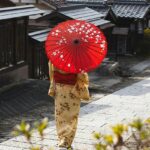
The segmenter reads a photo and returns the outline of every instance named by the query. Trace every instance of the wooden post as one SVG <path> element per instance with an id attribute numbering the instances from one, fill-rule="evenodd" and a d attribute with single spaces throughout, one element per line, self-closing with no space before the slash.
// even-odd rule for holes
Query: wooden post
<path id="1" fill-rule="evenodd" d="M 13 21 L 13 65 L 16 65 L 17 62 L 16 57 L 16 30 L 17 22 L 15 18 Z"/>
<path id="2" fill-rule="evenodd" d="M 118 61 L 118 36 L 116 34 L 114 37 L 115 41 L 114 39 L 115 43 L 115 61 Z"/>
<path id="3" fill-rule="evenodd" d="M 25 17 L 25 21 L 24 19 L 25 23 L 25 49 L 24 60 L 27 61 L 28 61 L 27 58 L 28 53 L 27 55 L 28 51 L 28 27 L 29 17 Z"/>
<path id="4" fill-rule="evenodd" d="M 39 0 L 36 0 L 36 4 L 40 3 L 39 2 Z"/>

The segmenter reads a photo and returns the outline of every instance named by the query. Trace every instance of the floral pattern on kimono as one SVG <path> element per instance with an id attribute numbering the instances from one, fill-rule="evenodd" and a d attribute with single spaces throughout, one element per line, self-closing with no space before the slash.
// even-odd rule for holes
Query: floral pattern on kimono
<path id="1" fill-rule="evenodd" d="M 89 81 L 87 73 L 79 74 L 77 76 L 77 81 L 75 85 L 71 85 L 65 84 L 55 83 L 53 75 L 54 75 L 54 71 L 56 70 L 62 73 L 66 73 L 58 70 L 59 69 L 54 68 L 52 64 L 50 63 L 49 62 L 50 80 L 50 86 L 48 94 L 53 97 L 55 98 L 55 115 L 56 127 L 58 136 L 59 144 L 60 147 L 66 147 L 66 148 L 70 147 L 72 143 L 75 136 L 76 131 L 77 127 L 79 111 L 80 111 L 80 107 L 81 99 L 88 100 L 90 98 L 88 89 Z"/>

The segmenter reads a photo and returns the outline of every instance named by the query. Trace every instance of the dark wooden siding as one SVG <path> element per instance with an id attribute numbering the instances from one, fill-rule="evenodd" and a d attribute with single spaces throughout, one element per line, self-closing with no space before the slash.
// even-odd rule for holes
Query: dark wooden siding
<path id="1" fill-rule="evenodd" d="M 26 60 L 26 49 L 27 45 L 26 40 L 26 23 L 25 23 L 26 21 L 22 19 L 21 20 L 17 20 L 16 36 L 16 59 L 17 63 L 21 63 L 21 62 Z"/>
<path id="2" fill-rule="evenodd" d="M 8 67 L 13 64 L 14 64 L 14 54 L 15 56 L 14 51 L 14 31 L 15 33 L 14 28 L 14 24 L 13 22 L 9 22 L 5 21 L 7 22 L 0 23 L 0 67 L 1 69 L 7 67 Z"/>
<path id="3" fill-rule="evenodd" d="M 21 18 L 17 20 L 14 20 L 14 19 L 6 21 L 0 22 L 0 71 L 5 70 L 11 67 L 15 67 L 15 66 L 25 62 L 26 61 L 27 45 L 27 18 L 25 17 L 26 18 Z"/>
<path id="4" fill-rule="evenodd" d="M 30 39 L 30 52 L 28 53 L 28 57 L 29 61 L 28 59 L 29 69 L 29 76 L 30 78 L 39 79 L 48 79 L 49 75 L 48 70 L 48 60 L 46 55 L 44 46 L 44 42 L 40 43 L 37 42 L 32 39 Z"/>

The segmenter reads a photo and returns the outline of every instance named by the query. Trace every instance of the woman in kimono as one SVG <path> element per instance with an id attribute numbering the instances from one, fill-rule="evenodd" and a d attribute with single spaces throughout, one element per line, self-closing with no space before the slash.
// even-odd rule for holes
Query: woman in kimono
<path id="1" fill-rule="evenodd" d="M 76 132 L 80 107 L 81 99 L 85 100 L 89 100 L 89 98 L 90 98 L 88 89 L 89 81 L 87 73 L 75 74 L 67 73 L 57 69 L 49 62 L 50 85 L 48 95 L 54 97 L 55 99 L 55 115 L 56 127 L 59 143 L 58 142 L 59 147 L 67 149 L 71 147 Z"/>

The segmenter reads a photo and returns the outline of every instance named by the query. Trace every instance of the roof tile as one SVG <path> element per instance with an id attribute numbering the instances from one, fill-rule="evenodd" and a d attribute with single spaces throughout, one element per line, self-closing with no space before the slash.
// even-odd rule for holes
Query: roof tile
<path id="1" fill-rule="evenodd" d="M 133 18 L 140 19 L 144 18 L 144 17 L 147 13 L 148 12 L 150 7 L 149 5 L 133 4 L 114 4 L 112 7 L 112 9 L 116 15 L 117 17 L 126 18 Z"/>
<path id="2" fill-rule="evenodd" d="M 36 8 L 32 5 L 25 5 L 23 6 L 11 7 L 1 8 L 0 11 L 0 20 L 12 19 L 15 18 L 28 16 L 40 14 L 44 13 L 45 12 L 41 10 L 37 8 Z"/>

